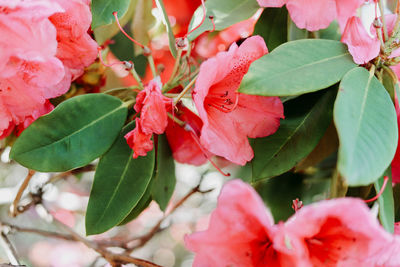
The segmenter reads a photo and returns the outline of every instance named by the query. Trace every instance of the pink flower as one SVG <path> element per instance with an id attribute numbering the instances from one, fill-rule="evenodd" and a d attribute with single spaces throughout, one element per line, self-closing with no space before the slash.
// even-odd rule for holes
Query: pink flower
<path id="1" fill-rule="evenodd" d="M 356 264 L 365 263 L 361 266 L 372 266 L 370 258 L 376 255 L 386 246 L 391 242 L 391 237 L 379 224 L 376 218 L 362 200 L 354 198 L 342 198 L 323 201 L 303 207 L 285 223 L 284 231 L 281 231 L 275 240 L 278 248 L 284 251 L 292 251 L 297 254 L 297 261 L 299 266 L 353 266 Z"/>
<path id="2" fill-rule="evenodd" d="M 143 132 L 142 127 L 142 123 L 140 118 L 136 118 L 136 125 L 135 129 L 131 131 L 124 136 L 130 148 L 134 151 L 133 158 L 136 158 L 135 159 L 139 156 L 146 156 L 148 152 L 152 150 L 153 148 L 153 141 L 151 140 L 152 134 L 147 134 Z"/>
<path id="3" fill-rule="evenodd" d="M 136 98 L 136 103 L 134 107 L 135 111 L 140 114 L 140 119 L 136 117 L 136 128 L 124 136 L 128 144 L 134 151 L 133 157 L 144 156 L 153 149 L 153 143 L 151 139 L 153 133 L 162 134 L 166 128 L 168 123 L 167 108 L 172 108 L 172 99 L 165 97 L 161 92 L 160 82 L 155 80 L 151 80 L 145 89 L 138 94 Z"/>
<path id="4" fill-rule="evenodd" d="M 236 92 L 243 77 L 247 72 L 251 63 L 268 52 L 267 48 L 262 38 L 258 36 L 253 36 L 244 41 L 239 48 L 234 42 L 228 52 L 222 52 L 202 63 L 193 94 L 193 99 L 203 123 L 200 139 L 202 145 L 213 154 L 221 156 L 237 164 L 243 165 L 252 159 L 254 154 L 247 137 L 255 138 L 267 136 L 273 134 L 279 126 L 279 120 L 283 117 L 283 106 L 279 98 L 247 95 Z"/>
<path id="5" fill-rule="evenodd" d="M 3 1 L 0 1 L 0 136 L 5 137 L 14 126 L 24 122 L 26 118 L 44 105 L 46 98 L 56 95 L 52 92 L 52 87 L 57 85 L 64 77 L 64 68 L 62 62 L 56 57 L 57 47 L 56 30 L 53 24 L 49 21 L 48 17 L 58 12 L 63 12 L 60 6 L 55 3 L 46 1 Z"/>
<path id="6" fill-rule="evenodd" d="M 300 28 L 304 28 L 310 31 L 315 31 L 321 29 L 327 28 L 334 19 L 337 19 L 342 30 L 342 32 L 349 17 L 355 15 L 356 10 L 365 0 L 257 0 L 261 7 L 280 7 L 285 4 L 294 23 Z"/>
<path id="7" fill-rule="evenodd" d="M 348 21 L 345 29 L 343 33 L 341 41 L 347 45 L 350 53 L 352 56 L 355 63 L 360 64 L 364 64 L 368 62 L 379 55 L 380 49 L 380 42 L 377 37 L 375 28 L 371 27 L 372 38 L 368 33 L 362 23 L 360 18 L 353 16 Z M 396 14 L 389 14 L 385 15 L 385 19 L 387 28 L 390 35 L 394 27 L 397 16 Z M 399 55 L 400 49 L 397 49 L 392 53 L 391 57 L 395 57 Z"/>
<path id="8" fill-rule="evenodd" d="M 198 166 L 203 164 L 207 161 L 207 157 L 206 157 L 194 138 L 191 132 L 187 130 L 183 127 L 174 122 L 172 119 L 168 119 L 168 125 L 166 129 L 166 136 L 172 151 L 172 155 L 177 162 L 195 165 Z M 203 124 L 201 120 L 198 116 L 182 105 L 179 104 L 177 105 L 178 111 L 175 112 L 174 116 L 180 120 L 183 121 L 192 128 L 198 137 Z"/>
<path id="9" fill-rule="evenodd" d="M 218 199 L 218 204 L 216 209 L 212 213 L 208 229 L 202 232 L 198 232 L 185 237 L 185 244 L 188 249 L 196 253 L 193 266 L 199 266 L 203 267 L 214 266 L 233 266 L 237 267 L 260 266 L 296 266 L 291 256 L 283 254 L 275 249 L 274 238 L 280 227 L 273 224 L 273 218 L 253 188 L 239 180 L 234 180 L 229 182 L 224 186 Z"/>
<path id="10" fill-rule="evenodd" d="M 57 42 L 58 40 L 57 56 L 63 63 L 67 70 L 71 75 L 73 81 L 82 74 L 85 67 L 89 66 L 97 57 L 97 44 L 88 33 L 92 19 L 88 1 L 80 0 L 55 0 L 64 10 L 64 12 L 55 14 L 50 17 L 50 20 L 57 29 Z"/>
<path id="11" fill-rule="evenodd" d="M 56 97 L 63 94 L 69 89 L 72 80 L 83 72 L 83 68 L 89 65 L 96 57 L 96 44 L 86 32 L 89 28 L 91 17 L 90 11 L 85 13 L 80 12 L 78 7 L 69 8 L 73 1 L 28 0 L 24 1 L 19 0 L 11 1 L 0 0 L 0 138 L 7 136 L 14 127 L 28 120 L 32 123 L 33 114 L 42 113 L 41 110 L 46 109 L 45 104 L 47 99 Z M 80 28 L 79 34 L 72 31 L 66 31 L 66 25 L 70 25 L 70 29 Z M 84 3 L 87 12 L 89 10 L 87 2 Z M 80 14 L 72 19 L 76 11 Z M 82 38 L 87 41 L 83 43 Z"/>
<path id="12" fill-rule="evenodd" d="M 137 95 L 137 99 L 134 109 L 135 107 L 136 112 L 141 112 L 140 118 L 141 117 L 143 132 L 149 134 L 154 133 L 158 134 L 162 134 L 167 126 L 168 123 L 166 105 L 172 103 L 170 98 L 165 97 L 161 92 L 161 88 L 158 82 L 153 80 Z"/>

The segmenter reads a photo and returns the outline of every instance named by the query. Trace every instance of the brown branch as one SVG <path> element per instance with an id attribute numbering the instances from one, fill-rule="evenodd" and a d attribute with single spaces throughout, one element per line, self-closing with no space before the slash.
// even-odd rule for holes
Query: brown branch
<path id="1" fill-rule="evenodd" d="M 3 230 L 1 230 L 0 237 L 0 244 L 1 244 L 9 259 L 11 264 L 15 265 L 19 265 L 19 262 L 17 254 L 15 249 L 6 235 Z M 1 225 L 0 223 L 0 227 L 2 228 Z"/>
<path id="2" fill-rule="evenodd" d="M 28 186 L 29 182 L 35 173 L 35 171 L 31 170 L 29 170 L 28 174 L 25 179 L 21 185 L 13 202 L 10 208 L 10 213 L 12 217 L 16 217 L 20 212 L 18 210 L 18 205 L 23 193 L 27 186 Z"/>
<path id="3" fill-rule="evenodd" d="M 128 249 L 125 251 L 130 252 L 143 246 L 157 233 L 161 231 L 160 227 L 164 220 L 178 208 L 190 197 L 194 194 L 198 192 L 204 194 L 212 191 L 214 189 L 203 191 L 200 190 L 200 184 L 194 188 L 190 191 L 171 208 L 168 213 L 166 213 L 150 231 L 146 234 L 142 236 L 131 239 L 133 240 L 128 241 L 127 245 Z M 134 241 L 136 244 L 129 246 L 129 243 L 133 243 Z"/>

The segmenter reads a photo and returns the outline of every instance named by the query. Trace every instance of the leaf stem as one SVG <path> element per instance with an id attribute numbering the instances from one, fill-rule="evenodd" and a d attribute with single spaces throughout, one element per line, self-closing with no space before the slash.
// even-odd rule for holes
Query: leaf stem
<path id="1" fill-rule="evenodd" d="M 180 63 L 182 56 L 183 49 L 182 48 L 178 48 L 177 53 L 177 57 L 176 57 L 174 66 L 170 77 L 168 81 L 165 85 L 163 91 L 163 92 L 167 92 L 170 88 L 171 90 L 170 85 L 172 84 L 175 77 L 178 71 L 180 64 Z"/>
<path id="2" fill-rule="evenodd" d="M 136 71 L 134 66 L 132 66 L 131 70 L 130 70 L 134 78 L 137 82 L 141 91 L 142 90 L 144 89 L 144 86 L 142 82 L 140 77 Z"/>
<path id="3" fill-rule="evenodd" d="M 147 56 L 151 71 L 152 71 L 153 78 L 155 78 L 157 75 L 155 64 L 154 59 L 151 53 Z"/>

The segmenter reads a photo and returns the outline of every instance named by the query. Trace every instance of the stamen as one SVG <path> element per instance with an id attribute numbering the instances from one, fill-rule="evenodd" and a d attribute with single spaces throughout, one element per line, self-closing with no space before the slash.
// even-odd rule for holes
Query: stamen
<path id="1" fill-rule="evenodd" d="M 302 208 L 303 206 L 303 202 L 301 201 L 297 198 L 296 199 L 292 201 L 292 209 L 296 212 Z"/>
<path id="2" fill-rule="evenodd" d="M 100 47 L 98 47 L 98 56 L 101 63 L 102 64 L 107 67 L 111 67 L 118 64 L 123 64 L 126 70 L 128 71 L 132 69 L 133 69 L 134 65 L 133 62 L 129 61 L 118 61 L 111 64 L 108 64 L 104 62 L 102 57 L 101 52 L 102 48 Z"/>
<path id="3" fill-rule="evenodd" d="M 115 12 L 114 10 L 113 14 L 116 20 L 118 27 L 123 34 L 134 43 L 139 46 L 143 49 L 145 49 L 145 46 L 135 40 L 127 34 L 121 26 L 118 18 L 116 10 Z"/>
<path id="4" fill-rule="evenodd" d="M 211 106 L 225 113 L 228 113 L 233 111 L 238 105 L 239 97 L 239 93 L 235 91 L 235 102 L 234 104 L 230 98 L 224 98 L 229 95 L 227 91 L 225 94 L 221 95 L 214 95 L 210 94 L 207 98 L 208 98 L 207 105 Z M 227 104 L 229 106 L 233 104 L 233 106 L 231 107 L 226 107 Z"/>
<path id="5" fill-rule="evenodd" d="M 382 186 L 380 190 L 376 196 L 370 199 L 366 200 L 364 200 L 365 203 L 369 203 L 374 201 L 376 200 L 382 195 L 384 191 L 386 186 L 389 179 L 386 175 L 384 178 L 384 181 Z"/>
<path id="6" fill-rule="evenodd" d="M 213 24 L 213 29 L 209 32 L 214 32 L 216 27 L 214 20 L 214 16 L 210 15 L 209 18 L 210 19 L 212 24 Z"/>
<path id="7" fill-rule="evenodd" d="M 227 177 L 231 175 L 230 173 L 224 173 L 211 159 L 207 154 L 207 153 L 201 144 L 199 139 L 193 128 L 190 125 L 186 124 L 185 124 L 184 128 L 185 130 L 190 132 L 191 135 L 200 149 L 203 153 L 204 155 L 207 159 L 217 170 L 217 171 L 221 173 L 222 175 Z"/>

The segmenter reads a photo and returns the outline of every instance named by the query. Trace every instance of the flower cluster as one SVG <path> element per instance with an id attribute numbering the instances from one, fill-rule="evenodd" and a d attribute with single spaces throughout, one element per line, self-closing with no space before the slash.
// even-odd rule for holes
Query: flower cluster
<path id="1" fill-rule="evenodd" d="M 171 110 L 171 99 L 163 96 L 161 92 L 161 84 L 152 80 L 146 85 L 144 90 L 139 93 L 136 99 L 135 110 L 140 114 L 140 118 L 136 118 L 136 128 L 125 136 L 129 145 L 134 151 L 134 158 L 144 155 L 154 147 L 151 138 L 152 133 L 163 134 L 169 123 L 167 134 L 175 159 L 180 162 L 198 165 L 203 163 L 212 154 L 221 156 L 236 164 L 244 165 L 253 158 L 253 151 L 248 141 L 248 137 L 254 138 L 267 136 L 273 134 L 279 127 L 280 119 L 284 118 L 282 101 L 277 97 L 251 96 L 237 92 L 242 79 L 247 72 L 251 63 L 268 52 L 265 42 L 260 36 L 253 36 L 244 41 L 239 48 L 234 42 L 228 52 L 220 52 L 214 57 L 209 59 L 202 63 L 192 95 L 199 117 L 180 104 L 177 110 L 177 118 L 182 119 L 184 125 L 180 125 L 174 121 L 174 114 L 168 123 L 167 116 L 167 110 Z"/>
<path id="2" fill-rule="evenodd" d="M 91 15 L 89 7 L 89 1 L 85 0 L 57 1 L 44 0 L 40 1 L 28 0 L 20 0 L 12 1 L 0 0 L 0 138 L 7 137 L 17 125 L 17 133 L 25 128 L 38 117 L 52 110 L 52 104 L 47 100 L 61 95 L 68 91 L 71 81 L 83 74 L 83 69 L 95 60 L 97 44 L 87 32 L 91 22 Z"/>
<path id="3" fill-rule="evenodd" d="M 358 264 L 362 266 L 400 266 L 400 255 L 392 252 L 399 249 L 400 243 L 400 238 L 385 231 L 369 209 L 360 199 L 352 198 L 343 198 L 323 201 L 303 207 L 284 223 L 274 224 L 272 216 L 252 187 L 239 180 L 234 180 L 227 183 L 223 188 L 219 197 L 217 207 L 211 216 L 208 230 L 186 236 L 185 241 L 187 248 L 196 253 L 194 266 L 289 266 L 354 266 Z"/>

